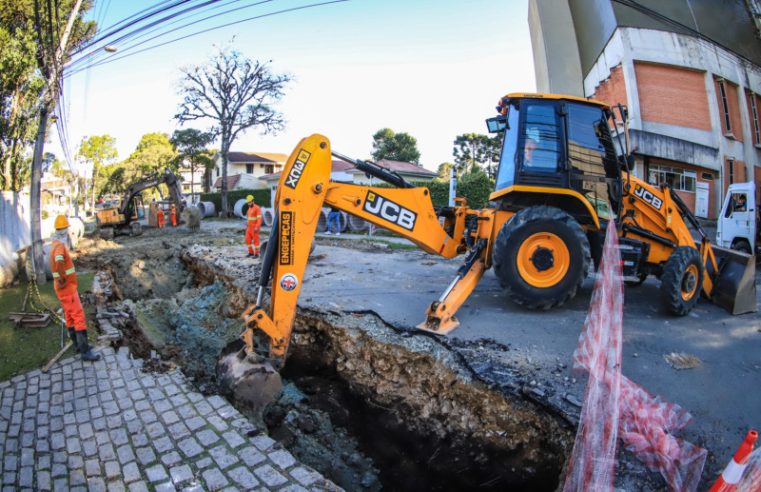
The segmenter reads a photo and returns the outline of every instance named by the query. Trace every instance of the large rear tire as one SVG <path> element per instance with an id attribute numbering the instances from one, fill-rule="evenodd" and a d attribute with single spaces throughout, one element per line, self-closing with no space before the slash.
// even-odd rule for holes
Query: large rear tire
<path id="1" fill-rule="evenodd" d="M 704 272 L 704 267 L 701 260 L 700 254 L 697 249 L 690 247 L 678 247 L 672 252 L 663 269 L 660 288 L 666 309 L 672 314 L 682 316 L 687 315 L 697 302 L 701 291 Z"/>
<path id="2" fill-rule="evenodd" d="M 548 206 L 537 206 L 521 210 L 506 223 L 498 233 L 493 254 L 493 266 L 496 274 L 512 301 L 530 309 L 548 309 L 560 305 L 573 298 L 587 275 L 590 263 L 590 246 L 586 235 L 580 225 L 572 216 L 560 209 Z"/>

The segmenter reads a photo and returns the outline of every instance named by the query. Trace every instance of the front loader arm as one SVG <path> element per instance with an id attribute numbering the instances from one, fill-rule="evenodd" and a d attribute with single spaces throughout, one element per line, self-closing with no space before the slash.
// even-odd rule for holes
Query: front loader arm
<path id="1" fill-rule="evenodd" d="M 256 303 L 248 308 L 243 315 L 247 327 L 242 336 L 249 353 L 254 353 L 254 329 L 260 329 L 270 338 L 269 356 L 281 365 L 287 351 L 309 253 L 323 206 L 333 206 L 393 232 L 410 240 L 427 252 L 451 258 L 465 250 L 464 238 L 466 206 L 457 206 L 443 227 L 432 204 L 429 191 L 425 188 L 383 188 L 330 182 L 332 155 L 328 138 L 316 134 L 302 140 L 290 156 L 282 173 L 275 198 L 275 216 L 270 237 L 263 259 Z M 270 308 L 263 307 L 264 293 L 271 277 L 272 281 Z"/>

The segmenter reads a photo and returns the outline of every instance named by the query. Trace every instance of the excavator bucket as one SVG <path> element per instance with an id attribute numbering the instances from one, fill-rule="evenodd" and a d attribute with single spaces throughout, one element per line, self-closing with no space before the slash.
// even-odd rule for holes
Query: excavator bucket
<path id="1" fill-rule="evenodd" d="M 222 393 L 231 398 L 238 404 L 260 414 L 264 408 L 275 400 L 279 395 L 282 389 L 282 381 L 279 373 L 270 363 L 254 354 L 247 354 L 245 348 L 241 348 L 242 343 L 236 341 L 225 349 L 218 361 L 216 369 L 218 381 Z"/>
<path id="2" fill-rule="evenodd" d="M 714 303 L 722 307 L 734 315 L 744 314 L 757 311 L 757 297 L 755 281 L 755 257 L 741 252 L 729 249 L 714 246 L 712 247 L 719 269 L 718 278 L 711 293 L 711 298 Z"/>

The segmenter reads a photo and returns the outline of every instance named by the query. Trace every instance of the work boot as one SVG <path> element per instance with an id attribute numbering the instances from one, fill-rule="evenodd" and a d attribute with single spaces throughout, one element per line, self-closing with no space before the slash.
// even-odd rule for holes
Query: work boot
<path id="1" fill-rule="evenodd" d="M 82 361 L 92 361 L 92 362 L 100 360 L 101 356 L 92 352 L 91 348 L 89 345 L 87 337 L 87 330 L 81 330 L 76 332 L 77 344 L 81 357 Z"/>
<path id="2" fill-rule="evenodd" d="M 252 257 L 256 257 L 257 256 L 253 253 L 249 252 L 246 256 L 248 258 Z"/>

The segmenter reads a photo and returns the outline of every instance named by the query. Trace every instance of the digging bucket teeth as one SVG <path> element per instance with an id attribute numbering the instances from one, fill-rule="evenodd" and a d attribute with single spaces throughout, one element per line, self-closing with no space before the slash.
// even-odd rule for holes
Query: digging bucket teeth
<path id="1" fill-rule="evenodd" d="M 257 413 L 261 413 L 265 407 L 278 398 L 282 389 L 282 383 L 280 375 L 274 366 L 262 358 L 246 353 L 245 349 L 240 342 L 236 341 L 225 349 L 218 360 L 216 369 L 218 382 L 222 393 L 231 398 L 238 404 Z"/>
<path id="2" fill-rule="evenodd" d="M 713 250 L 718 264 L 719 272 L 711 296 L 712 302 L 722 307 L 734 315 L 744 314 L 757 311 L 757 297 L 755 281 L 755 257 L 741 252 L 729 249 L 713 246 Z"/>

